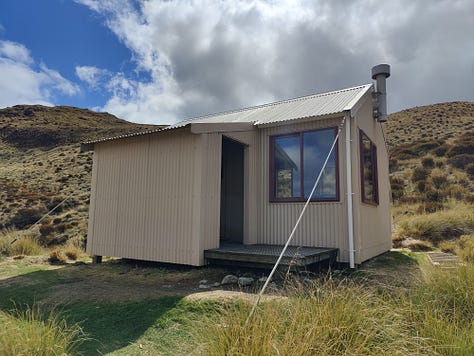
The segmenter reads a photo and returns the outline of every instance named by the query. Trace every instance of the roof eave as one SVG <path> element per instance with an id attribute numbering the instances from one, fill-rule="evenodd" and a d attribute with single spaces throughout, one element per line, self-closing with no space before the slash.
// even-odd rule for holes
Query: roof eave
<path id="1" fill-rule="evenodd" d="M 353 117 L 355 116 L 360 108 L 364 103 L 365 102 L 364 97 L 371 95 L 371 94 L 374 89 L 374 88 L 373 84 L 369 84 L 365 85 L 365 89 L 362 91 L 355 97 L 349 102 L 343 110 L 343 112 L 348 113 L 350 113 L 350 116 Z"/>

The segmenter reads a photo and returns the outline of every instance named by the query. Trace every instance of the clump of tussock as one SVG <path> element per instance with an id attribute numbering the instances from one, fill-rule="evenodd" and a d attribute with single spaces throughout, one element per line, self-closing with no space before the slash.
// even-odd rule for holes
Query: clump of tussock
<path id="1" fill-rule="evenodd" d="M 67 259 L 67 258 L 62 249 L 58 247 L 55 247 L 57 248 L 52 249 L 49 254 L 48 261 L 53 264 L 61 264 L 66 263 Z"/>
<path id="2" fill-rule="evenodd" d="M 11 313 L 0 311 L 0 323 L 2 326 L 0 329 L 0 355 L 67 355 L 72 354 L 85 339 L 83 331 L 77 324 L 69 326 L 59 315 L 53 312 L 46 315 L 41 312 L 37 306 L 21 311 L 17 309 Z"/>
<path id="3" fill-rule="evenodd" d="M 43 253 L 43 249 L 36 238 L 31 234 L 26 233 L 22 231 L 8 229 L 0 232 L 0 254 L 6 256 L 12 256 L 25 255 L 30 256 L 39 255 Z"/>
<path id="4" fill-rule="evenodd" d="M 242 302 L 226 308 L 216 320 L 207 320 L 198 331 L 197 337 L 201 340 L 204 353 L 214 355 L 265 355 L 274 354 L 278 355 L 341 354 L 360 354 L 369 355 L 392 354 L 428 354 L 433 352 L 427 340 L 413 333 L 410 323 L 405 317 L 401 308 L 395 308 L 388 296 L 378 292 L 376 288 L 361 285 L 351 281 L 337 281 L 328 279 L 308 286 L 297 287 L 288 297 L 262 303 L 246 327 L 244 327 L 251 305 Z"/>
<path id="5" fill-rule="evenodd" d="M 455 208 L 438 211 L 428 214 L 424 214 L 402 217 L 398 223 L 398 230 L 396 235 L 408 238 L 431 241 L 435 245 L 441 241 L 458 237 L 462 235 L 466 235 L 474 233 L 474 206 L 470 204 L 465 204 L 459 203 Z"/>
<path id="6" fill-rule="evenodd" d="M 456 244 L 454 251 L 460 258 L 463 261 L 470 263 L 474 263 L 474 232 L 473 234 L 465 235 L 460 237 Z"/>
<path id="7" fill-rule="evenodd" d="M 427 273 L 426 280 L 420 283 L 417 288 L 410 292 L 409 300 L 400 302 L 400 304 L 409 304 L 408 316 L 412 321 L 412 327 L 423 337 L 428 338 L 435 347 L 435 351 L 440 354 L 453 355 L 470 355 L 474 354 L 474 317 L 474 264 L 468 264 L 452 270 L 433 269 Z"/>

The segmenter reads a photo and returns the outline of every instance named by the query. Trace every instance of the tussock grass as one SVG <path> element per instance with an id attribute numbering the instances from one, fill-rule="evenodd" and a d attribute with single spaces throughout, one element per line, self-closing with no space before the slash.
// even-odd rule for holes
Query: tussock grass
<path id="1" fill-rule="evenodd" d="M 457 245 L 455 249 L 455 253 L 465 262 L 474 263 L 474 234 L 469 234 L 471 235 L 465 235 L 460 237 L 459 241 L 457 241 Z"/>
<path id="2" fill-rule="evenodd" d="M 296 287 L 287 298 L 276 299 L 261 304 L 248 325 L 243 328 L 252 305 L 243 302 L 224 307 L 222 314 L 205 319 L 196 329 L 196 336 L 200 341 L 202 352 L 212 355 L 311 355 L 315 354 L 330 355 L 342 354 L 347 355 L 472 355 L 474 351 L 474 265 L 468 264 L 457 269 L 447 271 L 432 267 L 423 278 L 411 289 L 391 289 L 351 280 L 336 281 L 330 278 L 310 285 Z"/>
<path id="3" fill-rule="evenodd" d="M 441 241 L 458 237 L 462 235 L 467 235 L 474 232 L 474 205 L 459 203 L 457 205 L 447 209 L 428 214 L 410 215 L 401 218 L 398 222 L 398 230 L 396 235 L 403 237 L 424 240 L 437 244 Z"/>
<path id="4" fill-rule="evenodd" d="M 58 247 L 56 247 L 50 251 L 48 259 L 49 262 L 55 264 L 61 264 L 66 262 L 67 261 L 67 257 L 62 249 Z"/>
<path id="5" fill-rule="evenodd" d="M 16 310 L 11 313 L 0 311 L 0 323 L 2 326 L 0 329 L 0 354 L 5 356 L 14 355 L 64 355 L 71 354 L 84 339 L 84 335 L 81 328 L 76 324 L 70 326 L 57 314 L 53 312 L 46 315 L 41 312 L 38 307 L 27 308 L 25 311 Z"/>
<path id="6" fill-rule="evenodd" d="M 474 355 L 474 264 L 467 264 L 456 269 L 446 270 L 436 268 L 427 273 L 426 280 L 413 290 L 410 296 L 410 300 L 404 303 L 410 303 L 409 315 L 417 332 L 424 337 L 429 338 L 436 351 L 444 355 Z"/>
<path id="7" fill-rule="evenodd" d="M 361 355 L 399 354 L 403 355 L 431 353 L 432 349 L 426 339 L 413 335 L 410 323 L 404 316 L 403 309 L 395 308 L 389 297 L 379 293 L 376 288 L 371 288 L 345 280 L 341 282 L 328 279 L 310 286 L 297 287 L 288 298 L 262 303 L 247 326 L 243 328 L 251 306 L 244 303 L 236 304 L 226 310 L 217 321 L 206 321 L 199 331 L 205 354 L 214 355 L 314 355 L 348 354 Z"/>
<path id="8" fill-rule="evenodd" d="M 7 256 L 11 256 L 26 255 L 30 256 L 43 254 L 44 250 L 41 246 L 36 238 L 30 234 L 26 234 L 23 232 L 9 229 L 4 231 L 0 232 L 0 253 Z"/>

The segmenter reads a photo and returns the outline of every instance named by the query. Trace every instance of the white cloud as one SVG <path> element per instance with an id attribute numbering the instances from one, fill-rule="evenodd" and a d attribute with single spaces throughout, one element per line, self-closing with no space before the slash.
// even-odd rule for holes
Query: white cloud
<path id="1" fill-rule="evenodd" d="M 31 64 L 33 61 L 27 48 L 21 44 L 9 41 L 0 41 L 0 57 L 4 57 L 17 62 L 27 64 Z"/>
<path id="2" fill-rule="evenodd" d="M 104 16 L 107 25 L 132 52 L 137 71 L 149 74 L 151 80 L 141 82 L 123 73 L 113 73 L 106 85 L 112 96 L 103 109 L 130 120 L 145 122 L 170 122 L 192 116 L 318 92 L 332 90 L 370 82 L 371 65 L 386 62 L 392 64 L 392 76 L 389 81 L 389 109 L 393 111 L 412 106 L 452 100 L 473 100 L 474 84 L 474 43 L 471 39 L 474 4 L 471 0 L 442 1 L 422 0 L 418 1 L 404 0 L 395 2 L 357 1 L 259 1 L 168 1 L 76 0 Z"/>
<path id="3" fill-rule="evenodd" d="M 0 41 L 0 94 L 0 107 L 9 106 L 19 104 L 34 104 L 53 105 L 52 100 L 56 94 L 74 95 L 79 93 L 79 87 L 66 79 L 58 72 L 49 68 L 44 64 L 36 65 L 27 48 L 18 43 L 7 41 Z"/>
<path id="4" fill-rule="evenodd" d="M 107 80 L 110 75 L 109 71 L 105 69 L 98 68 L 93 66 L 76 66 L 75 70 L 76 74 L 81 80 L 85 82 L 94 89 Z"/>

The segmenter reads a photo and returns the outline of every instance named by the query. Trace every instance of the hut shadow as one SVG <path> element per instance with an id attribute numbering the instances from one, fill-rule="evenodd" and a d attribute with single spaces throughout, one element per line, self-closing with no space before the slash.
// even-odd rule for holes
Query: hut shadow
<path id="1" fill-rule="evenodd" d="M 67 265 L 57 269 L 36 271 L 0 280 L 0 310 L 7 312 L 14 310 L 21 311 L 30 308 L 38 308 L 45 318 L 51 312 L 55 313 L 69 325 L 78 323 L 86 335 L 85 339 L 80 345 L 77 351 L 82 354 L 103 354 L 124 348 L 137 340 L 151 327 L 159 323 L 161 318 L 172 309 L 176 308 L 182 296 L 165 295 L 154 298 L 139 299 L 135 298 L 128 300 L 110 296 L 110 300 L 103 298 L 96 300 L 92 298 L 78 299 L 75 295 L 83 295 L 89 291 L 76 289 L 80 284 L 87 280 L 89 287 L 101 288 L 101 283 L 113 274 L 123 277 L 123 268 L 107 265 L 102 266 L 82 265 Z M 132 278 L 129 282 L 129 288 L 134 289 L 135 283 Z M 62 290 L 60 294 L 63 298 L 56 298 L 58 290 Z M 106 276 L 101 277 L 102 271 Z M 119 288 L 124 288 L 123 283 Z"/>

